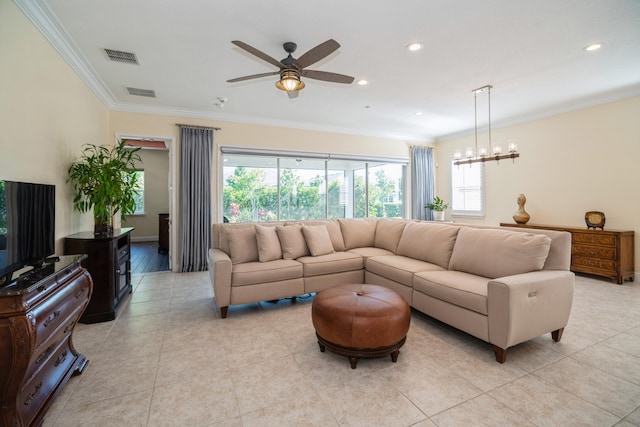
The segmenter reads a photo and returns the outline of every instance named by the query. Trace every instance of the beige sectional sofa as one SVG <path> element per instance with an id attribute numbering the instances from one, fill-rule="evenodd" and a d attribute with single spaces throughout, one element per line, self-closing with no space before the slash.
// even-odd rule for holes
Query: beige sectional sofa
<path id="1" fill-rule="evenodd" d="M 498 361 L 504 362 L 509 347 L 550 332 L 554 340 L 559 341 L 568 321 L 573 297 L 574 275 L 570 270 L 570 234 L 558 231 L 474 226 L 409 220 L 377 219 L 341 219 L 273 223 L 213 224 L 213 246 L 209 254 L 209 271 L 214 291 L 214 298 L 223 318 L 227 316 L 228 306 L 283 298 L 316 292 L 338 284 L 366 283 L 386 286 L 401 295 L 413 308 L 492 344 Z"/>

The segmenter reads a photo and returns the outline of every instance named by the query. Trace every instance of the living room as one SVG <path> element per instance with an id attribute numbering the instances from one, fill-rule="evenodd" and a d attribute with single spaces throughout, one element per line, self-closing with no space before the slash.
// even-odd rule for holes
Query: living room
<path id="1" fill-rule="evenodd" d="M 491 414 L 504 414 L 503 424 L 574 424 L 575 418 L 553 418 L 565 408 L 567 417 L 590 414 L 593 418 L 579 419 L 583 425 L 640 425 L 640 380 L 638 340 L 640 324 L 638 278 L 619 287 L 607 280 L 588 277 L 577 278 L 573 323 L 566 333 L 559 351 L 547 336 L 519 349 L 504 366 L 498 366 L 482 343 L 421 315 L 411 320 L 418 330 L 397 362 L 414 362 L 415 381 L 405 371 L 399 380 L 386 359 L 362 365 L 352 374 L 343 360 L 336 357 L 327 362 L 321 358 L 309 323 L 307 302 L 250 305 L 221 322 L 211 301 L 211 288 L 205 272 L 134 277 L 134 294 L 117 321 L 76 327 L 76 347 L 92 360 L 84 374 L 71 380 L 52 408 L 44 425 L 236 425 L 305 424 L 295 417 L 308 417 L 308 424 L 351 425 L 460 425 L 465 413 L 499 423 Z M 0 2 L 0 50 L 5 66 L 0 68 L 0 115 L 3 119 L 0 164 L 3 179 L 56 184 L 56 252 L 61 254 L 64 236 L 93 228 L 93 216 L 72 210 L 73 193 L 66 181 L 66 171 L 85 143 L 111 144 L 119 134 L 154 136 L 179 141 L 177 123 L 222 128 L 214 136 L 214 165 L 221 146 L 243 146 L 285 150 L 319 151 L 355 155 L 410 158 L 412 145 L 433 147 L 436 167 L 435 192 L 447 198 L 451 187 L 451 160 L 456 150 L 475 145 L 473 132 L 438 140 L 426 141 L 234 121 L 132 110 L 105 105 L 13 1 Z M 639 81 L 593 103 L 585 101 L 583 107 L 557 108 L 557 113 L 542 111 L 526 120 L 493 128 L 494 141 L 517 139 L 521 158 L 485 165 L 485 214 L 481 219 L 446 217 L 455 221 L 494 226 L 512 220 L 518 194 L 527 194 L 526 209 L 533 223 L 584 227 L 584 212 L 594 210 L 606 213 L 606 228 L 638 231 L 640 204 L 635 185 L 640 179 L 636 162 L 640 157 L 640 85 Z M 591 400 L 556 385 L 556 378 L 541 379 L 547 367 L 562 381 L 571 382 L 561 371 L 573 373 L 581 356 L 589 361 L 584 378 L 597 378 L 619 387 L 620 406 L 598 395 Z M 264 363 L 263 371 L 279 372 L 283 379 L 270 390 L 264 383 L 275 380 L 250 367 L 250 359 L 242 354 L 261 335 L 272 347 L 250 355 Z M 528 413 L 525 395 L 541 388 L 564 403 L 540 405 Z M 316 386 L 324 378 L 335 397 L 324 406 L 310 400 L 321 393 L 309 390 L 306 375 L 314 377 Z M 196 351 L 203 337 L 210 341 L 225 340 L 228 345 L 208 348 L 184 365 L 177 363 Z M 604 364 L 605 354 L 624 368 L 615 371 L 604 369 L 606 378 L 593 376 L 593 365 Z M 99 377 L 113 367 L 108 358 L 121 364 L 128 358 L 135 359 L 122 374 Z M 220 175 L 212 174 L 213 200 L 220 201 Z M 402 382 L 400 397 L 383 390 L 395 380 Z M 609 339 L 618 353 L 590 348 Z M 286 372 L 295 362 L 319 368 L 315 373 L 296 369 Z M 301 399 L 290 407 L 273 394 Z M 192 385 L 180 382 L 181 375 L 200 376 Z M 422 390 L 421 377 L 431 384 L 439 393 Z M 207 395 L 226 395 L 227 400 L 207 401 Z M 464 89 L 472 109 L 471 90 L 489 81 Z M 191 291 L 181 299 L 176 294 L 182 285 Z M 509 393 L 523 404 L 508 406 Z M 447 358 L 468 377 L 456 375 Z M 214 205 L 214 221 L 221 222 L 219 208 Z M 234 397 L 244 393 L 252 399 L 241 402 Z M 86 373 L 96 384 L 81 384 Z M 635 251 L 635 267 L 640 266 L 640 253 Z M 422 355 L 433 348 L 433 360 Z M 109 333 L 124 333 L 108 339 Z M 475 374 L 475 385 L 467 384 Z M 565 356 L 582 352 L 574 359 Z M 520 379 L 527 387 L 517 387 Z"/>

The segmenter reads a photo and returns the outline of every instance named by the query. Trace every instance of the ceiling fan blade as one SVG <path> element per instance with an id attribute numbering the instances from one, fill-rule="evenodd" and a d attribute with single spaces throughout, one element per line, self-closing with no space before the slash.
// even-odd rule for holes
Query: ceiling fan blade
<path id="1" fill-rule="evenodd" d="M 332 53 L 340 47 L 339 43 L 332 39 L 330 39 L 325 42 L 313 48 L 304 54 L 293 63 L 300 69 L 307 67 L 323 59 Z"/>
<path id="2" fill-rule="evenodd" d="M 291 91 L 287 92 L 289 99 L 293 99 L 298 97 L 299 91 Z"/>
<path id="3" fill-rule="evenodd" d="M 270 76 L 279 74 L 279 71 L 274 71 L 276 72 L 271 72 L 258 74 L 250 75 L 227 80 L 228 83 L 233 83 L 248 80 Z"/>
<path id="4" fill-rule="evenodd" d="M 281 62 L 261 51 L 241 41 L 234 40 L 232 43 L 237 46 L 241 48 L 255 56 L 277 67 L 282 68 L 286 68 Z"/>
<path id="5" fill-rule="evenodd" d="M 354 77 L 336 73 L 322 71 L 312 70 L 303 70 L 301 73 L 302 76 L 307 77 L 313 79 L 331 82 L 338 83 L 342 83 L 349 84 L 354 81 Z"/>

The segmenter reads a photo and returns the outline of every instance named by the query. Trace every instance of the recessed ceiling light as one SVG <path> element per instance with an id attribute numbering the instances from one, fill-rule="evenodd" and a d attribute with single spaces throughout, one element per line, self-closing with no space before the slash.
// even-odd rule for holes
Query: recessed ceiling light
<path id="1" fill-rule="evenodd" d="M 406 46 L 406 49 L 413 52 L 422 49 L 423 45 L 422 43 L 418 42 L 412 42 Z"/>
<path id="2" fill-rule="evenodd" d="M 357 84 L 361 86 L 367 85 L 369 82 L 367 80 L 363 79 L 359 80 L 358 80 Z"/>
<path id="3" fill-rule="evenodd" d="M 422 113 L 424 112 L 419 111 L 415 112 L 416 117 L 417 116 L 420 116 L 424 114 Z"/>
<path id="4" fill-rule="evenodd" d="M 585 51 L 594 51 L 599 49 L 602 47 L 602 43 L 594 43 L 589 45 L 584 48 Z"/>

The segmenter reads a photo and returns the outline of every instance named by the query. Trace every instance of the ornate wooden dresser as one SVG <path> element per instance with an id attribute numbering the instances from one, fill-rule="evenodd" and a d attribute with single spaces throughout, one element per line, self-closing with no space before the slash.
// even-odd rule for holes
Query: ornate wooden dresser
<path id="1" fill-rule="evenodd" d="M 546 225 L 501 223 L 500 226 L 545 229 L 571 232 L 572 238 L 571 271 L 596 275 L 610 278 L 614 283 L 621 284 L 626 280 L 634 281 L 634 231 L 624 230 L 597 230 L 573 227 L 563 227 Z"/>
<path id="2" fill-rule="evenodd" d="M 46 411 L 71 376 L 81 373 L 89 361 L 75 350 L 72 340 L 74 327 L 88 304 L 92 290 L 92 278 L 80 264 L 86 255 L 60 256 L 59 261 L 48 263 L 23 275 L 18 279 L 0 288 L 0 426 L 14 427 L 40 425 Z"/>

